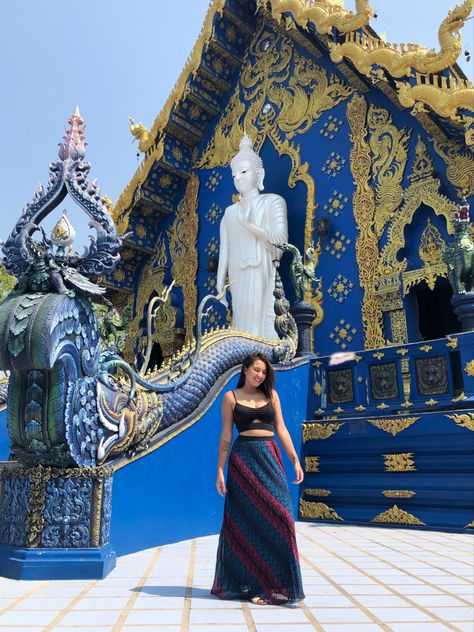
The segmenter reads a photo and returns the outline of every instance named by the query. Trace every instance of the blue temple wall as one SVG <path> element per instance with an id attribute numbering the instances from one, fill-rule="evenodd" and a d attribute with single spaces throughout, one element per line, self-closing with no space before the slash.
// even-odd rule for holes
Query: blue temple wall
<path id="1" fill-rule="evenodd" d="M 235 388 L 238 378 L 234 375 L 208 410 L 198 421 L 150 454 L 115 472 L 113 482 L 113 506 L 110 541 L 119 555 L 186 539 L 217 533 L 221 526 L 224 500 L 216 493 L 215 484 L 217 460 L 217 447 L 221 429 L 220 409 L 223 393 L 230 388 Z M 302 450 L 302 422 L 307 413 L 309 366 L 306 362 L 296 368 L 277 371 L 277 389 L 280 396 L 286 424 L 298 453 Z M 283 453 L 283 459 L 290 485 L 295 519 L 298 511 L 298 486 L 291 484 L 294 479 L 294 471 L 287 457 Z"/>

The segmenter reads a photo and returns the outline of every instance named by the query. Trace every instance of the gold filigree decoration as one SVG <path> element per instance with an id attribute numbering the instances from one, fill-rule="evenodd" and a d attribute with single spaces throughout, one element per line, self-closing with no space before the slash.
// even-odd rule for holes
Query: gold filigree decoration
<path id="1" fill-rule="evenodd" d="M 300 499 L 300 514 L 302 518 L 307 518 L 323 520 L 340 521 L 344 520 L 338 515 L 336 511 L 324 503 L 319 502 L 307 501 Z"/>
<path id="2" fill-rule="evenodd" d="M 370 104 L 368 111 L 367 120 L 369 131 L 369 144 L 373 157 L 372 174 L 375 190 L 376 209 L 374 221 L 375 234 L 380 238 L 387 222 L 391 216 L 401 205 L 403 198 L 403 190 L 401 184 L 407 159 L 407 145 L 412 131 L 405 128 L 400 130 L 393 124 L 391 115 L 386 109 Z"/>
<path id="3" fill-rule="evenodd" d="M 434 348 L 430 345 L 424 345 L 419 347 L 419 350 L 424 352 L 427 353 L 433 349 Z"/>
<path id="4" fill-rule="evenodd" d="M 425 523 L 415 516 L 404 510 L 397 507 L 395 504 L 392 508 L 381 513 L 372 519 L 371 522 L 380 523 L 395 524 L 418 525 L 424 525 Z"/>
<path id="5" fill-rule="evenodd" d="M 383 402 L 378 405 L 377 404 L 377 408 L 381 410 L 385 410 L 389 408 L 389 406 Z"/>
<path id="6" fill-rule="evenodd" d="M 396 350 L 396 353 L 402 356 L 407 355 L 405 354 L 409 353 L 409 349 L 405 348 L 401 348 Z"/>
<path id="7" fill-rule="evenodd" d="M 356 30 L 369 24 L 370 20 L 373 16 L 373 10 L 367 0 L 356 0 L 356 10 L 355 14 L 345 8 L 342 3 L 329 0 L 320 0 L 316 3 L 310 0 L 270 0 L 272 13 L 279 22 L 285 12 L 291 13 L 297 24 L 307 29 L 309 21 L 314 24 L 318 33 L 329 34 L 334 27 L 341 33 Z M 257 0 L 258 5 L 264 4 L 264 0 Z"/>
<path id="8" fill-rule="evenodd" d="M 412 76 L 412 68 L 423 74 L 438 73 L 448 68 L 455 63 L 462 49 L 462 40 L 460 32 L 472 9 L 473 0 L 465 0 L 462 4 L 455 7 L 450 11 L 439 27 L 438 36 L 440 47 L 439 53 L 416 44 L 389 44 L 376 35 L 373 36 L 361 31 L 347 33 L 343 43 L 329 42 L 331 60 L 339 64 L 344 58 L 349 59 L 361 73 L 371 77 L 374 73 L 373 66 L 384 68 L 392 77 Z"/>
<path id="9" fill-rule="evenodd" d="M 425 405 L 429 406 L 430 407 L 434 406 L 438 404 L 438 401 L 433 399 L 433 398 L 428 399 L 430 400 L 425 401 Z"/>
<path id="10" fill-rule="evenodd" d="M 385 497 L 390 498 L 411 498 L 416 495 L 416 492 L 411 490 L 385 490 L 381 492 Z"/>
<path id="11" fill-rule="evenodd" d="M 402 276 L 403 280 L 403 294 L 406 295 L 413 286 L 418 284 L 423 281 L 427 284 L 430 290 L 434 289 L 437 277 L 447 277 L 448 271 L 447 266 L 442 260 L 442 255 L 443 251 L 446 247 L 446 243 L 442 237 L 438 229 L 428 220 L 420 239 L 420 245 L 418 250 L 420 258 L 423 262 L 423 267 L 419 269 L 404 272 Z"/>
<path id="12" fill-rule="evenodd" d="M 451 419 L 460 427 L 465 428 L 469 430 L 474 432 L 474 413 L 470 412 L 471 413 L 463 413 L 459 414 L 447 415 L 446 416 Z"/>
<path id="13" fill-rule="evenodd" d="M 168 232 L 172 262 L 172 276 L 177 286 L 182 288 L 183 296 L 184 324 L 185 334 L 185 342 L 189 343 L 193 338 L 193 328 L 196 322 L 197 300 L 196 276 L 198 267 L 198 254 L 196 246 L 199 221 L 197 212 L 199 188 L 199 179 L 197 175 L 192 173 L 188 181 L 183 199 L 179 204 L 174 222 Z"/>
<path id="14" fill-rule="evenodd" d="M 168 264 L 168 259 L 165 239 L 160 239 L 157 245 L 155 255 L 146 263 L 139 280 L 135 306 L 134 317 L 127 327 L 127 336 L 125 341 L 124 356 L 128 362 L 134 364 L 135 360 L 135 346 L 138 340 L 138 353 L 144 352 L 146 345 L 146 331 L 144 327 L 147 317 L 147 306 L 154 294 L 161 295 L 165 288 L 164 279 Z M 161 346 L 164 359 L 170 358 L 182 341 L 175 336 L 176 313 L 169 301 L 162 305 L 155 315 L 153 331 L 151 335 L 152 344 L 156 342 Z"/>
<path id="15" fill-rule="evenodd" d="M 306 457 L 305 458 L 305 471 L 308 473 L 316 473 L 320 471 L 319 466 L 320 457 L 314 456 L 308 456 Z"/>
<path id="16" fill-rule="evenodd" d="M 423 141 L 419 137 L 416 148 L 416 154 L 413 171 L 410 177 L 411 183 L 404 193 L 404 203 L 389 226 L 387 236 L 387 243 L 382 249 L 379 267 L 379 287 L 391 286 L 398 287 L 398 275 L 405 272 L 408 263 L 405 257 L 400 262 L 397 258 L 397 252 L 404 246 L 405 240 L 404 233 L 406 226 L 410 224 L 416 211 L 424 204 L 432 208 L 436 214 L 445 217 L 447 224 L 447 230 L 451 235 L 454 231 L 453 219 L 457 208 L 455 204 L 445 196 L 439 193 L 440 181 L 433 177 L 432 172 L 431 161 Z"/>
<path id="17" fill-rule="evenodd" d="M 419 417 L 408 417 L 400 418 L 396 418 L 378 419 L 366 419 L 369 423 L 383 431 L 388 433 L 395 437 L 396 435 L 405 430 L 417 421 L 418 421 Z"/>
<path id="18" fill-rule="evenodd" d="M 471 523 L 467 524 L 464 528 L 470 528 L 474 529 L 474 519 Z"/>
<path id="19" fill-rule="evenodd" d="M 382 359 L 385 355 L 385 353 L 383 352 L 377 352 L 372 354 L 374 358 L 378 359 L 378 360 Z"/>
<path id="20" fill-rule="evenodd" d="M 319 396 L 322 392 L 322 388 L 321 384 L 317 381 L 316 381 L 313 386 L 313 390 L 315 394 Z"/>
<path id="21" fill-rule="evenodd" d="M 416 471 L 415 464 L 413 458 L 413 453 L 399 453 L 397 454 L 384 454 L 384 464 L 386 472 L 403 472 Z"/>
<path id="22" fill-rule="evenodd" d="M 269 132 L 275 130 L 283 132 L 288 139 L 308 131 L 322 113 L 334 107 L 343 100 L 349 97 L 353 90 L 335 76 L 328 77 L 326 70 L 310 59 L 301 56 L 296 50 L 291 39 L 266 30 L 264 25 L 252 42 L 241 72 L 238 89 L 233 94 L 216 127 L 214 135 L 197 163 L 196 167 L 208 169 L 229 164 L 230 158 L 238 152 L 240 141 L 244 130 L 254 139 L 256 151 L 260 150 Z"/>
<path id="23" fill-rule="evenodd" d="M 468 376 L 473 377 L 474 377 L 474 360 L 470 360 L 472 361 L 467 362 L 465 366 L 464 370 Z"/>
<path id="24" fill-rule="evenodd" d="M 365 334 L 364 339 L 365 348 L 380 348 L 386 345 L 382 327 L 383 314 L 378 300 L 374 293 L 379 255 L 378 240 L 373 228 L 375 213 L 375 196 L 370 183 L 371 167 L 371 157 L 370 148 L 366 140 L 367 132 L 367 103 L 364 97 L 356 94 L 350 101 L 347 108 L 347 117 L 351 131 L 352 148 L 350 154 L 351 169 L 356 185 L 353 197 L 353 211 L 358 231 L 356 242 L 356 257 L 359 269 L 360 284 L 364 291 L 362 309 L 362 320 Z"/>
<path id="25" fill-rule="evenodd" d="M 315 496 L 326 497 L 330 496 L 332 492 L 330 490 L 320 489 L 311 488 L 307 488 L 303 490 L 305 495 L 310 496 Z"/>

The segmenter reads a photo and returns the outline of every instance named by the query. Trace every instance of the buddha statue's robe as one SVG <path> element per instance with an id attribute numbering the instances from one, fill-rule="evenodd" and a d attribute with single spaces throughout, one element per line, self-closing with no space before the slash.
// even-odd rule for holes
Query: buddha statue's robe
<path id="1" fill-rule="evenodd" d="M 249 199 L 250 208 L 249 221 L 261 230 L 262 234 L 258 236 L 241 220 L 242 214 L 239 202 L 228 207 L 220 224 L 220 247 L 217 277 L 217 288 L 223 287 L 227 275 L 231 283 L 230 290 L 232 298 L 232 327 L 255 335 L 273 338 L 277 337 L 274 325 L 275 317 L 274 306 L 275 268 L 274 261 L 279 261 L 282 252 L 270 244 L 286 243 L 288 239 L 287 206 L 284 198 L 275 194 L 260 194 Z"/>

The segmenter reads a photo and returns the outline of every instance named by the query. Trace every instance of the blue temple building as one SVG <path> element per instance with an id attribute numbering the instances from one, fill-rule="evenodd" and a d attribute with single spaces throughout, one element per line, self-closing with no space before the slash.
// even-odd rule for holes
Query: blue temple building
<path id="1" fill-rule="evenodd" d="M 234 384 L 243 358 L 251 350 L 266 351 L 274 362 L 287 425 L 305 466 L 305 482 L 293 491 L 295 517 L 307 521 L 464 531 L 474 530 L 474 230 L 468 211 L 474 192 L 474 89 L 456 62 L 462 50 L 460 31 L 472 10 L 473 0 L 466 0 L 451 10 L 439 27 L 439 50 L 385 42 L 372 27 L 373 10 L 366 0 L 357 0 L 354 13 L 337 0 L 213 0 L 192 53 L 164 107 L 149 129 L 131 119 L 130 128 L 143 159 L 115 205 L 88 182 L 82 117 L 75 111 L 47 188 L 36 193 L 3 248 L 5 269 L 20 282 L 0 306 L 0 369 L 9 373 L 9 385 L 0 390 L 7 406 L 0 416 L 0 569 L 7 577 L 103 577 L 113 567 L 115 555 L 219 531 L 222 508 L 213 486 L 222 392 Z M 282 195 L 288 206 L 289 242 L 305 254 L 313 245 L 313 274 L 304 288 L 309 330 L 303 333 L 290 255 L 283 255 L 275 296 L 283 323 L 279 339 L 269 340 L 230 328 L 230 311 L 207 295 L 215 295 L 220 222 L 235 193 L 229 164 L 246 132 L 266 165 L 265 191 Z M 97 235 L 84 259 L 67 254 L 62 240 L 40 233 L 39 222 L 69 194 L 92 219 Z M 333 365 L 331 354 L 354 352 L 345 363 Z M 292 313 L 306 344 L 298 349 Z"/>

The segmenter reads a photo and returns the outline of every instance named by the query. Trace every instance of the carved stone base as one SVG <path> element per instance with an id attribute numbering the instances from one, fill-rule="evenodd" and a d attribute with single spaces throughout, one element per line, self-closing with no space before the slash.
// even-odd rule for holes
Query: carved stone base
<path id="1" fill-rule="evenodd" d="M 451 301 L 455 313 L 462 326 L 462 331 L 465 332 L 474 330 L 474 292 L 468 292 L 464 294 L 454 294 Z"/>
<path id="2" fill-rule="evenodd" d="M 304 301 L 300 301 L 291 306 L 290 311 L 297 325 L 298 333 L 298 343 L 296 356 L 300 356 L 312 353 L 311 352 L 311 325 L 316 315 L 316 311 L 310 303 Z"/>
<path id="3" fill-rule="evenodd" d="M 0 545 L 0 562 L 1 576 L 11 579 L 20 580 L 56 580 L 79 579 L 103 579 L 112 571 L 116 563 L 116 555 L 111 544 L 102 547 L 91 549 L 84 548 L 78 549 L 22 548 Z"/>
<path id="4" fill-rule="evenodd" d="M 57 468 L 46 466 L 25 467 L 12 461 L 0 467 L 0 575 L 20 579 L 35 579 L 98 578 L 105 577 L 115 565 L 115 553 L 109 543 L 113 470 L 107 467 L 89 468 Z"/>

